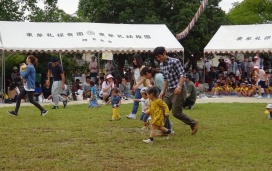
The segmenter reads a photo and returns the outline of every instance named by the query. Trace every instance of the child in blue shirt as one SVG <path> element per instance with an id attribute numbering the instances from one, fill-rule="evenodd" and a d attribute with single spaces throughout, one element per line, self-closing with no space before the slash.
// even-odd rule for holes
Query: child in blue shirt
<path id="1" fill-rule="evenodd" d="M 107 103 L 105 104 L 108 105 L 111 101 L 112 109 L 112 119 L 111 117 L 110 121 L 120 120 L 121 118 L 119 114 L 119 113 L 118 109 L 121 103 L 121 98 L 118 94 L 119 92 L 118 88 L 114 87 L 116 88 L 113 88 L 111 91 L 111 96 Z"/>
<path id="2" fill-rule="evenodd" d="M 96 107 L 100 107 L 100 106 L 97 101 L 97 90 L 95 85 L 93 81 L 90 81 L 90 98 L 88 106 L 90 108 Z"/>

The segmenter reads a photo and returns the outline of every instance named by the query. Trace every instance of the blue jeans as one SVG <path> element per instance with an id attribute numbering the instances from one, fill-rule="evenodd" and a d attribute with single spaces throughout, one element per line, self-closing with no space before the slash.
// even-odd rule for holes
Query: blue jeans
<path id="1" fill-rule="evenodd" d="M 145 114 L 147 113 L 142 112 L 140 118 L 141 121 L 146 122 L 148 119 L 150 115 Z"/>
<path id="2" fill-rule="evenodd" d="M 136 114 L 138 110 L 139 104 L 139 102 L 134 102 L 132 112 L 130 113 L 135 114 Z M 140 91 L 142 89 L 137 89 L 135 93 L 135 99 L 141 99 L 142 97 Z"/>

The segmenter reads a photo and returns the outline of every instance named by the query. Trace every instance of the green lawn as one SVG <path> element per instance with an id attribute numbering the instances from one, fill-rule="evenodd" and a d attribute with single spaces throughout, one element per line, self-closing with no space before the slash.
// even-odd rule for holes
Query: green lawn
<path id="1" fill-rule="evenodd" d="M 108 121 L 111 117 L 111 106 L 103 106 L 99 109 L 88 109 L 86 105 L 70 105 L 65 109 L 51 110 L 49 105 L 44 107 L 50 111 L 45 117 L 41 117 L 39 111 L 34 107 L 21 107 L 18 117 L 8 115 L 6 111 L 13 108 L 0 108 L 0 170 L 99 170 L 104 171 L 119 170 L 123 171 L 130 170 L 167 170 L 172 171 L 195 170 L 235 170 L 272 170 L 272 120 L 268 120 L 264 113 L 266 104 L 243 104 L 239 103 L 227 104 L 211 104 L 197 104 L 193 110 L 185 110 L 185 113 L 194 118 L 199 119 L 199 131 L 195 136 L 191 135 L 190 127 L 170 115 L 175 135 L 169 140 L 164 137 L 155 137 L 154 144 L 146 144 L 141 141 L 149 137 L 149 132 L 141 132 L 142 123 L 138 120 L 130 120 L 125 118 L 132 108 L 132 104 L 122 105 L 119 110 L 123 120 L 112 122 Z"/>

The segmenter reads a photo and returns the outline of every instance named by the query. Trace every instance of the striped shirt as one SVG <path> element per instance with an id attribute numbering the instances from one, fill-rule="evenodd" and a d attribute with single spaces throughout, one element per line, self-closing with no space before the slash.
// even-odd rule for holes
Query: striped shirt
<path id="1" fill-rule="evenodd" d="M 182 66 L 179 60 L 174 58 L 167 57 L 167 59 L 163 62 L 160 63 L 160 68 L 162 73 L 164 77 L 164 81 L 167 81 L 168 83 L 168 89 L 176 88 L 179 85 L 180 77 L 184 75 L 184 71 Z"/>

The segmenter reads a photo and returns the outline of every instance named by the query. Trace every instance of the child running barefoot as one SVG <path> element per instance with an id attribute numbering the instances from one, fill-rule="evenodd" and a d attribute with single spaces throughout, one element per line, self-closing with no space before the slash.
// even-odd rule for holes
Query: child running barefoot
<path id="1" fill-rule="evenodd" d="M 148 126 L 149 124 L 148 119 L 150 115 L 147 115 L 146 112 L 148 108 L 149 104 L 149 100 L 147 96 L 147 92 L 146 94 L 148 88 L 147 87 L 143 87 L 145 88 L 142 88 L 140 92 L 142 97 L 141 99 L 134 99 L 134 101 L 139 102 L 143 103 L 142 104 L 142 112 L 140 118 L 140 120 L 144 122 L 144 126 L 142 128 L 143 131 L 148 130 Z"/>
<path id="2" fill-rule="evenodd" d="M 171 130 L 164 127 L 164 117 L 166 116 L 166 117 L 169 117 L 169 109 L 167 105 L 167 104 L 157 97 L 158 92 L 156 88 L 154 87 L 152 87 L 147 90 L 147 95 L 150 101 L 150 104 L 148 109 L 146 113 L 151 115 L 152 120 L 151 121 L 151 127 L 150 134 L 150 138 L 146 140 L 142 140 L 146 143 L 153 143 L 153 138 L 155 135 L 155 129 L 161 130 L 162 131 L 168 134 L 168 135 L 167 139 L 171 139 L 170 138 L 174 133 L 174 131 L 171 131 Z M 165 111 L 165 115 L 165 116 L 163 115 Z"/>
<path id="3" fill-rule="evenodd" d="M 111 96 L 110 98 L 106 104 L 107 106 L 111 101 L 112 109 L 112 113 L 113 111 L 112 117 L 113 118 L 109 120 L 111 121 L 120 120 L 121 118 L 119 114 L 118 109 L 121 103 L 121 98 L 118 94 L 119 91 L 116 87 L 112 89 L 111 92 Z"/>

